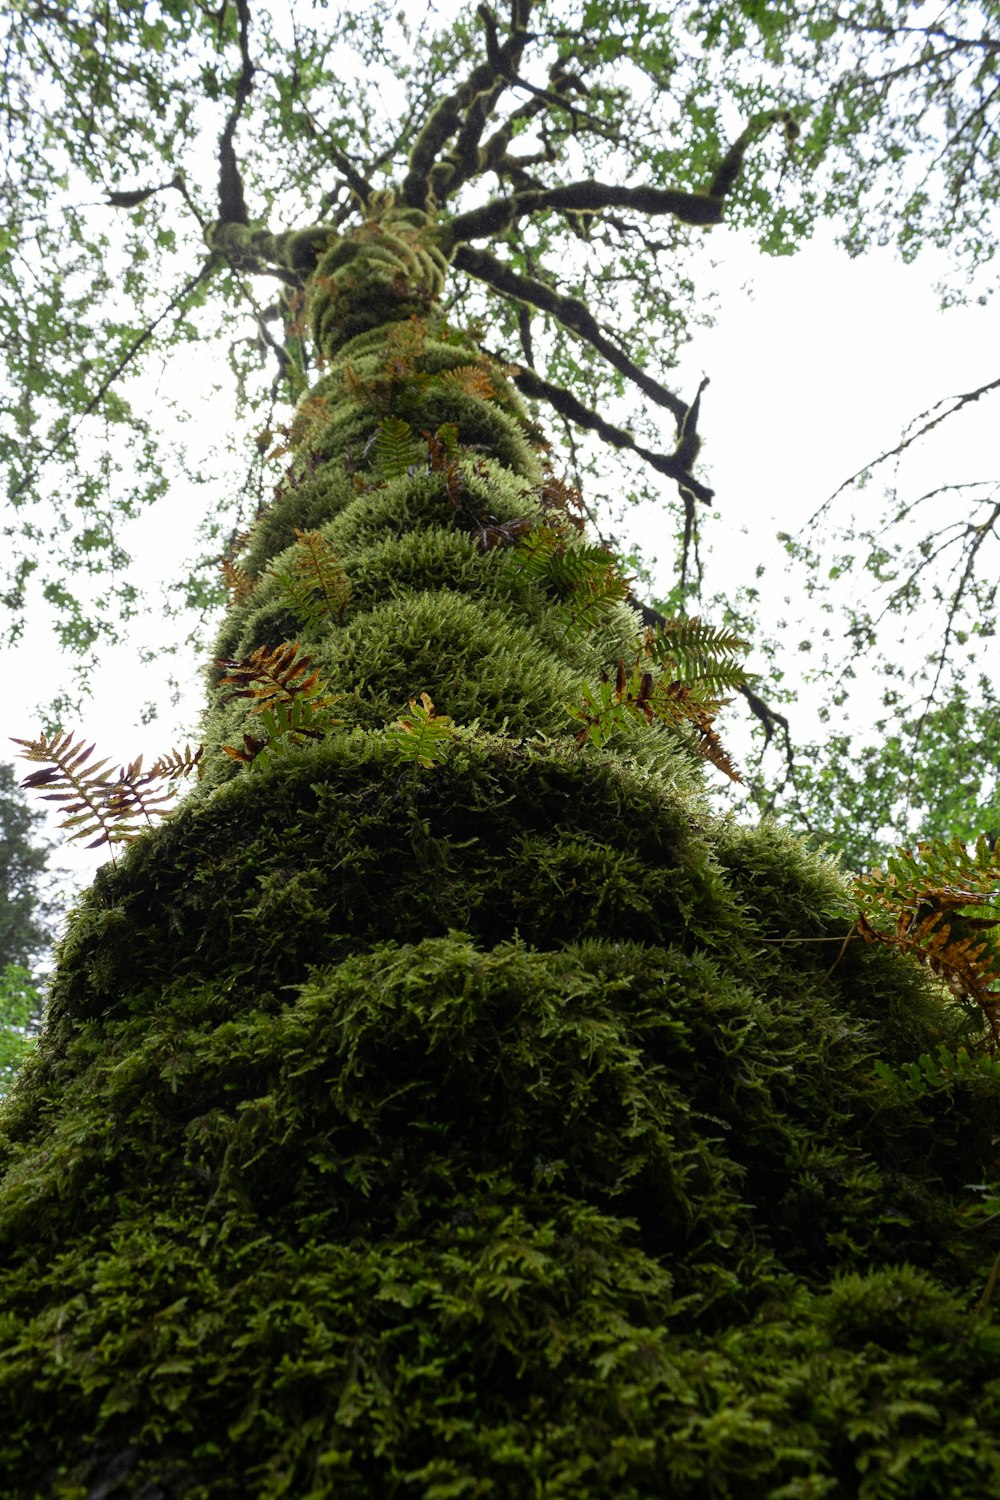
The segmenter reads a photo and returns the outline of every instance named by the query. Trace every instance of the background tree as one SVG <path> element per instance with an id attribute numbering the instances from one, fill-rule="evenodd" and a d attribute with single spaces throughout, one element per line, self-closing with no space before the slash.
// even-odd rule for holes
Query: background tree
<path id="1" fill-rule="evenodd" d="M 391 124 L 372 95 L 348 98 L 338 43 L 353 38 L 375 76 L 389 53 L 383 13 L 292 30 L 280 67 L 276 23 L 239 7 L 102 14 L 20 12 L 22 57 L 36 46 L 67 99 L 34 144 L 96 171 L 113 123 L 118 159 L 165 173 L 109 189 L 131 220 L 139 290 L 163 192 L 189 207 L 206 248 L 171 305 L 186 312 L 210 283 L 259 309 L 259 335 L 300 397 L 293 417 L 258 434 L 276 482 L 223 560 L 230 601 L 209 671 L 204 750 L 113 770 L 65 733 L 28 744 L 32 785 L 69 803 L 114 855 L 81 902 L 61 948 L 45 1035 L 2 1118 L 0 1478 L 11 1496 L 401 1495 L 846 1496 L 898 1487 L 977 1500 L 1000 1480 L 992 1301 L 997 1220 L 968 1187 L 993 1172 L 1000 1094 L 982 1006 L 948 1002 L 890 947 L 859 942 L 837 874 L 776 828 L 746 830 L 706 808 L 703 762 L 733 774 L 714 715 L 741 673 L 732 634 L 708 626 L 644 620 L 614 559 L 581 530 L 577 492 L 549 463 L 535 400 L 675 482 L 689 541 L 706 488 L 697 468 L 698 393 L 681 398 L 607 327 L 620 299 L 597 262 L 557 279 L 554 256 L 610 229 L 639 265 L 664 262 L 652 243 L 718 222 L 750 153 L 797 123 L 769 86 L 716 155 L 696 138 L 656 163 L 648 92 L 628 101 L 626 82 L 660 81 L 665 108 L 681 83 L 665 18 L 629 8 L 611 33 L 604 8 L 566 14 L 516 1 L 501 17 L 484 6 L 426 45 Z M 71 349 L 101 360 L 73 274 L 99 245 L 69 213 L 68 247 L 38 262 Z M 576 346 L 598 392 L 629 381 L 672 420 L 669 442 L 626 428 L 557 377 Z M 218 186 L 213 196 L 181 156 L 203 99 L 218 103 Z M 163 783 L 198 765 L 203 777 L 175 817 L 152 831 Z M 64 458 L 91 400 L 64 370 L 73 417 L 47 439 Z M 105 416 L 110 377 L 141 336 L 116 326 L 96 391 Z M 463 321 L 489 292 L 497 311 L 473 333 Z"/>
<path id="2" fill-rule="evenodd" d="M 53 904 L 42 888 L 49 846 L 35 841 L 35 832 L 42 816 L 29 808 L 11 766 L 3 763 L 0 767 L 0 1093 L 8 1087 L 17 1064 L 30 1046 L 30 1027 L 40 1016 L 38 961 L 51 939 L 50 920 Z"/>
<path id="3" fill-rule="evenodd" d="M 0 916 L 0 967 L 15 964 L 27 967 L 36 962 L 41 952 L 51 941 L 52 905 L 42 888 L 50 845 L 38 839 L 38 828 L 43 820 L 41 813 L 29 807 L 27 799 L 17 785 L 19 778 L 11 764 L 0 764 Z"/>

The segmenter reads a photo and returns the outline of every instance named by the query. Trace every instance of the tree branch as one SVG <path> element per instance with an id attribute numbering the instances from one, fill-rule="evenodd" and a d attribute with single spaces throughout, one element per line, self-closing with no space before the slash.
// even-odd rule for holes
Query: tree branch
<path id="1" fill-rule="evenodd" d="M 433 170 L 443 147 L 469 120 L 469 129 L 464 149 L 474 150 L 496 101 L 515 75 L 525 46 L 533 37 L 525 28 L 531 0 L 511 0 L 511 32 L 503 45 L 499 43 L 495 16 L 484 3 L 477 12 L 485 27 L 487 58 L 474 67 L 464 82 L 434 108 L 419 133 L 409 156 L 409 169 L 402 185 L 402 197 L 407 206 L 424 209 L 434 190 Z M 435 185 L 446 195 L 449 189 L 440 172 Z M 481 95 L 484 101 L 482 116 L 475 109 Z"/>
<path id="2" fill-rule="evenodd" d="M 219 222 L 248 225 L 250 221 L 241 177 L 233 143 L 236 129 L 243 110 L 252 90 L 255 70 L 249 54 L 249 38 L 250 15 L 248 0 L 236 0 L 239 23 L 239 42 L 241 58 L 241 70 L 237 81 L 234 102 L 226 121 L 219 143 Z"/>
<path id="3" fill-rule="evenodd" d="M 680 427 L 688 411 L 687 405 L 666 387 L 635 365 L 628 355 L 603 334 L 587 307 L 577 299 L 564 296 L 537 279 L 521 276 L 489 252 L 462 244 L 452 257 L 455 266 L 491 286 L 505 295 L 549 313 L 563 326 L 587 342 L 658 405 L 670 411 Z"/>

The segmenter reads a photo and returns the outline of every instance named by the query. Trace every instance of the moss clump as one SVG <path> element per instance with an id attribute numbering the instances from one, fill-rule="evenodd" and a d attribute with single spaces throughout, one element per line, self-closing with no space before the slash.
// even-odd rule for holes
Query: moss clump
<path id="1" fill-rule="evenodd" d="M 876 1061 L 899 1065 L 955 1035 L 961 1017 L 897 954 L 851 942 L 843 887 L 834 870 L 774 827 L 745 830 L 707 813 L 690 743 L 660 728 L 581 754 L 564 708 L 582 678 L 626 652 L 639 624 L 621 600 L 571 631 L 559 577 L 521 566 L 515 546 L 478 547 L 477 528 L 536 522 L 545 514 L 526 420 L 497 372 L 496 398 L 473 392 L 484 357 L 434 319 L 422 333 L 395 315 L 426 304 L 437 275 L 420 214 L 349 242 L 315 230 L 287 245 L 292 258 L 320 257 L 312 307 L 330 360 L 323 390 L 301 406 L 289 471 L 251 540 L 244 574 L 256 586 L 225 621 L 218 657 L 281 645 L 295 621 L 277 574 L 298 529 L 320 529 L 350 584 L 350 607 L 310 621 L 307 640 L 345 723 L 261 770 L 241 768 L 219 751 L 256 721 L 211 674 L 206 778 L 175 818 L 106 866 L 80 904 L 62 947 L 47 1032 L 2 1117 L 0 1203 L 0 1493 L 14 1500 L 382 1500 L 651 1500 L 982 1499 L 1000 1486 L 1000 1336 L 979 1301 L 997 1254 L 997 1225 L 968 1228 L 969 1185 L 994 1175 L 1000 1091 L 982 1076 L 920 1099 L 883 1082 Z M 432 455 L 389 477 L 364 455 L 394 381 L 403 412 L 459 429 L 449 468 Z M 462 724 L 430 765 L 408 759 L 386 721 L 421 690 Z"/>

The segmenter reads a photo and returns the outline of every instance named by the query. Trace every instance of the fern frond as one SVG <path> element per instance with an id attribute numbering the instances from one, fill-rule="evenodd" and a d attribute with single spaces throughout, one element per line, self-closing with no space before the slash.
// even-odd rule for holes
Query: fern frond
<path id="1" fill-rule="evenodd" d="M 873 871 L 855 881 L 854 894 L 859 906 L 857 927 L 867 941 L 883 943 L 912 954 L 942 978 L 959 1000 L 970 1000 L 980 1007 L 988 1024 L 994 1049 L 1000 1048 L 1000 862 L 983 835 L 971 855 L 962 840 L 920 842 L 913 851 L 901 848 L 887 862 L 886 872 Z"/>
<path id="2" fill-rule="evenodd" d="M 83 739 L 74 743 L 72 735 L 56 732 L 50 739 L 43 734 L 33 741 L 12 737 L 13 742 L 26 747 L 18 753 L 23 760 L 47 762 L 44 768 L 28 775 L 21 783 L 22 787 L 37 792 L 44 800 L 62 804 L 60 826 L 68 831 L 71 839 L 83 839 L 98 834 L 87 847 L 94 848 L 120 840 L 124 836 L 107 809 L 107 797 L 115 778 L 108 769 L 108 757 L 87 765 L 96 745 L 85 746 Z"/>
<path id="3" fill-rule="evenodd" d="M 408 715 L 402 716 L 386 729 L 386 738 L 400 759 L 427 768 L 435 766 L 445 755 L 456 732 L 456 726 L 448 715 L 438 714 L 428 694 L 422 691 L 418 699 L 410 698 L 407 703 Z"/>
<path id="4" fill-rule="evenodd" d="M 238 605 L 246 602 L 256 587 L 257 581 L 250 576 L 239 564 L 234 563 L 228 558 L 222 558 L 220 565 L 224 582 L 232 602 Z"/>
<path id="5" fill-rule="evenodd" d="M 399 477 L 415 466 L 423 466 L 426 461 L 426 446 L 414 433 L 409 423 L 398 417 L 388 416 L 379 424 L 374 441 L 375 458 L 381 474 L 387 479 Z"/>
<path id="6" fill-rule="evenodd" d="M 304 532 L 296 528 L 295 533 L 297 544 L 289 567 L 271 573 L 283 591 L 289 607 L 303 629 L 316 629 L 325 619 L 336 619 L 342 624 L 350 597 L 350 585 L 345 571 L 334 549 L 318 531 Z"/>
<path id="7" fill-rule="evenodd" d="M 582 533 L 586 526 L 586 513 L 580 489 L 549 473 L 538 491 L 538 496 L 544 512 L 556 515 L 559 523 L 567 523 L 576 533 Z"/>
<path id="8" fill-rule="evenodd" d="M 297 697 L 290 700 L 271 702 L 261 708 L 260 717 L 256 722 L 262 732 L 259 736 L 244 733 L 242 746 L 236 747 L 225 744 L 221 748 L 231 758 L 244 765 L 260 769 L 301 746 L 305 739 L 320 740 L 343 721 L 332 716 L 328 700 L 315 697 Z"/>
<path id="9" fill-rule="evenodd" d="M 312 656 L 306 655 L 298 656 L 299 642 L 273 647 L 261 646 L 245 659 L 218 659 L 215 664 L 227 674 L 219 678 L 219 686 L 232 685 L 233 691 L 226 695 L 225 701 L 241 698 L 250 700 L 252 708 L 261 711 L 277 703 L 307 696 L 325 703 L 318 669 L 312 669 Z"/>
<path id="10" fill-rule="evenodd" d="M 697 731 L 699 752 L 733 781 L 741 782 L 742 778 L 725 750 L 713 724 L 714 716 L 722 705 L 718 699 L 663 674 L 658 678 L 636 666 L 629 673 L 623 660 L 619 660 L 614 679 L 606 671 L 602 671 L 597 696 L 587 687 L 583 688 L 583 707 L 567 705 L 568 712 L 583 724 L 574 737 L 581 746 L 589 743 L 600 749 L 616 730 L 631 718 L 650 726 L 658 721 L 672 729 L 688 723 Z"/>
<path id="11" fill-rule="evenodd" d="M 641 649 L 646 656 L 658 665 L 674 670 L 674 675 L 683 681 L 717 679 L 723 688 L 736 688 L 746 681 L 746 675 L 735 658 L 744 656 L 749 647 L 747 642 L 730 631 L 709 625 L 696 617 L 678 617 L 646 631 L 641 639 Z"/>
<path id="12" fill-rule="evenodd" d="M 455 388 L 464 394 L 489 401 L 495 394 L 495 389 L 487 368 L 480 364 L 470 363 L 442 372 L 439 378 L 441 384 Z"/>
<path id="13" fill-rule="evenodd" d="M 71 735 L 55 734 L 52 739 L 14 740 L 27 748 L 20 753 L 24 759 L 48 762 L 45 768 L 26 777 L 21 785 L 37 792 L 46 800 L 63 803 L 61 825 L 73 840 L 97 835 L 86 847 L 110 846 L 138 837 L 142 829 L 133 825 L 138 818 L 151 827 L 154 818 L 170 816 L 176 790 L 167 783 L 198 768 L 202 753 L 202 746 L 192 753 L 190 746 L 160 758 L 145 772 L 141 755 L 113 776 L 107 758 L 87 765 L 95 746 L 85 747 L 83 740 L 74 744 Z"/>
<path id="14" fill-rule="evenodd" d="M 629 595 L 629 583 L 613 566 L 609 566 L 605 557 L 604 565 L 585 565 L 573 585 L 571 596 L 560 608 L 558 614 L 568 638 L 581 636 L 596 628 L 607 615 Z"/>
<path id="15" fill-rule="evenodd" d="M 550 578 L 566 548 L 565 536 L 555 525 L 543 524 L 532 528 L 523 536 L 511 558 L 510 565 L 516 574 L 532 581 L 545 581 Z"/>
<path id="16" fill-rule="evenodd" d="M 934 1054 L 922 1054 L 914 1061 L 906 1062 L 898 1070 L 881 1060 L 876 1060 L 873 1065 L 875 1073 L 885 1082 L 890 1084 L 899 1092 L 915 1098 L 923 1097 L 933 1091 L 952 1088 L 956 1083 L 972 1077 L 984 1077 L 1000 1083 L 1000 1058 L 978 1051 L 969 1052 L 965 1047 L 959 1047 L 953 1051 L 944 1043 L 939 1043 Z"/>
<path id="17" fill-rule="evenodd" d="M 184 778 L 195 772 L 200 780 L 203 773 L 202 759 L 204 752 L 204 745 L 198 745 L 194 750 L 188 743 L 183 751 L 173 750 L 159 757 L 150 771 L 150 776 L 157 776 L 171 779 Z"/>

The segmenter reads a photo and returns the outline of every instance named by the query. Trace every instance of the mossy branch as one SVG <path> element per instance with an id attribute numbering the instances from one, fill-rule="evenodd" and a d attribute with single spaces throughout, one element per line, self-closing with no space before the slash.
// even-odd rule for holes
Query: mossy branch
<path id="1" fill-rule="evenodd" d="M 658 405 L 670 411 L 680 426 L 688 410 L 687 403 L 640 368 L 602 332 L 586 305 L 578 299 L 561 294 L 537 279 L 520 275 L 490 252 L 461 244 L 453 255 L 455 266 L 510 298 L 530 305 L 550 314 L 565 328 L 588 343 Z"/>
<path id="2" fill-rule="evenodd" d="M 406 206 L 426 209 L 431 192 L 432 172 L 445 145 L 468 122 L 469 128 L 463 142 L 464 152 L 474 150 L 497 99 L 516 74 L 524 48 L 532 35 L 525 29 L 531 0 L 511 0 L 510 34 L 500 43 L 496 18 L 486 4 L 478 6 L 477 14 L 484 25 L 487 57 L 471 69 L 465 80 L 449 95 L 439 101 L 418 134 L 409 155 L 408 170 L 402 185 L 402 196 Z"/>

